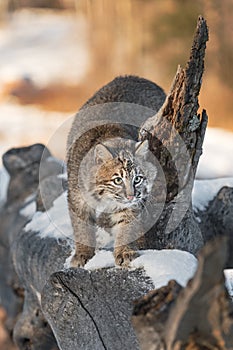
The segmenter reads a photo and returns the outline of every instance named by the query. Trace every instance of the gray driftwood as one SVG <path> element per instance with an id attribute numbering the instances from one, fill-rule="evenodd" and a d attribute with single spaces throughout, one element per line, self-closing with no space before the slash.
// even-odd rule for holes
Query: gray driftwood
<path id="1" fill-rule="evenodd" d="M 0 257 L 2 266 L 1 275 L 1 301 L 8 313 L 16 344 L 23 350 L 52 350 L 58 346 L 60 350 L 139 349 L 175 349 L 231 349 L 229 332 L 232 328 L 230 309 L 223 285 L 222 271 L 226 255 L 226 244 L 211 243 L 202 253 L 197 274 L 188 287 L 181 291 L 179 286 L 172 282 L 161 291 L 153 291 L 135 306 L 133 322 L 135 331 L 130 320 L 133 310 L 133 300 L 143 296 L 154 288 L 151 282 L 141 270 L 131 271 L 112 268 L 89 272 L 82 269 L 72 269 L 64 270 L 64 264 L 72 249 L 72 242 L 68 238 L 58 239 L 49 237 L 41 238 L 39 232 L 25 231 L 24 227 L 28 220 L 20 215 L 19 211 L 26 205 L 24 201 L 30 194 L 37 198 L 37 208 L 43 210 L 50 208 L 54 199 L 62 192 L 56 177 L 61 171 L 60 163 L 52 162 L 50 152 L 39 144 L 30 147 L 11 151 L 4 155 L 3 162 L 11 176 L 7 201 L 0 214 L 2 223 L 0 235 L 1 241 Z M 167 179 L 167 195 L 164 210 L 157 224 L 148 234 L 148 240 L 153 248 L 184 248 L 196 253 L 203 243 L 200 228 L 195 220 L 191 205 L 191 194 L 193 179 L 201 152 L 207 120 L 205 111 L 198 117 L 198 98 L 203 70 L 205 45 L 208 38 L 206 23 L 203 18 L 199 18 L 198 24 L 190 59 L 185 69 L 179 69 L 170 93 L 158 116 L 147 121 L 141 129 L 141 138 L 149 138 L 151 149 L 159 160 Z M 175 230 L 166 232 L 168 221 L 176 208 L 174 203 L 181 200 L 178 213 L 188 208 L 184 217 Z M 39 180 L 38 176 L 40 163 L 44 166 L 41 173 L 40 191 L 37 190 Z M 225 226 L 232 225 L 232 215 L 226 215 Z M 182 156 L 188 148 L 190 163 Z M 151 348 L 143 346 L 150 336 Z M 174 142 L 178 133 L 184 142 Z M 210 326 L 210 319 L 205 319 L 209 315 L 213 315 L 214 319 Z M 172 158 L 168 151 L 173 144 Z M 211 221 L 212 204 L 208 213 Z M 203 320 L 197 315 L 200 308 Z M 175 167 L 178 163 L 180 167 L 178 173 Z M 202 340 L 208 338 L 206 347 Z M 176 130 L 176 134 L 172 133 L 172 125 Z M 157 309 L 157 317 L 153 312 Z M 9 303 L 7 295 L 11 298 Z M 218 331 L 213 334 L 213 329 Z M 220 320 L 224 321 L 222 326 Z"/>
<path id="2" fill-rule="evenodd" d="M 100 350 L 109 349 L 115 350 L 128 349 L 140 349 L 137 339 L 130 320 L 133 308 L 132 300 L 143 295 L 153 288 L 153 284 L 140 270 L 132 271 L 114 269 L 104 269 L 90 272 L 82 269 L 72 270 L 65 272 L 58 272 L 52 275 L 43 290 L 42 297 L 42 309 L 50 324 L 55 331 L 60 348 L 65 350 L 78 349 L 89 350 L 96 349 Z M 69 329 L 69 336 L 66 335 Z"/>
<path id="3" fill-rule="evenodd" d="M 47 323 L 42 314 L 37 300 L 30 293 L 25 286 L 21 273 L 16 273 L 13 264 L 13 258 L 12 254 L 20 238 L 19 234 L 29 219 L 19 213 L 22 209 L 35 199 L 39 182 L 39 170 L 42 165 L 44 170 L 41 172 L 42 180 L 48 176 L 60 173 L 60 165 L 55 160 L 51 161 L 51 154 L 42 144 L 36 144 L 32 146 L 16 149 L 12 149 L 3 155 L 3 163 L 10 176 L 6 202 L 0 211 L 0 274 L 1 278 L 0 289 L 0 297 L 1 303 L 7 314 L 5 325 L 10 334 L 14 333 L 14 340 L 20 349 L 41 349 L 48 350 L 54 348 L 55 340 L 48 324 L 42 329 L 38 325 Z M 22 266 L 18 262 L 14 266 Z M 20 253 L 24 254 L 23 248 Z M 36 338 L 35 334 L 39 335 Z"/>

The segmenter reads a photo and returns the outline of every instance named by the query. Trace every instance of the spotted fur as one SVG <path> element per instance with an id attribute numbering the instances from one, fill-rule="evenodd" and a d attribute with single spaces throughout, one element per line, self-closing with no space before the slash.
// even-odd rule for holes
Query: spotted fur
<path id="1" fill-rule="evenodd" d="M 102 106 L 120 102 L 128 104 L 123 110 L 131 110 L 128 105 L 143 107 L 138 109 L 136 115 L 134 110 L 135 121 L 140 119 L 140 124 L 157 112 L 165 100 L 165 93 L 159 86 L 145 79 L 133 76 L 126 76 L 117 78 L 102 88 L 87 101 L 76 116 L 69 134 L 67 142 L 68 197 L 69 212 L 74 232 L 76 243 L 75 253 L 71 262 L 72 266 L 83 266 L 94 255 L 96 243 L 95 236 L 97 228 L 102 227 L 111 232 L 115 239 L 114 248 L 115 263 L 121 266 L 128 266 L 129 262 L 137 256 L 136 250 L 143 247 L 144 232 L 143 223 L 145 219 L 143 215 L 145 207 L 149 200 L 156 173 L 155 166 L 146 160 L 148 149 L 148 144 L 137 144 L 138 134 L 138 127 L 124 124 L 111 124 L 112 118 L 108 108 L 102 108 Z M 110 121 L 110 123 L 96 127 L 80 134 L 82 130 L 82 120 L 86 123 L 94 117 Z M 133 146 L 127 143 L 123 144 L 117 139 L 113 148 L 112 141 L 105 142 L 108 138 L 118 138 L 134 140 Z M 92 160 L 82 161 L 85 156 L 92 148 Z M 136 176 L 141 176 L 137 185 L 135 181 Z M 101 106 L 98 110 L 89 107 Z"/>
<path id="2" fill-rule="evenodd" d="M 82 192 L 82 199 L 86 201 L 82 206 L 92 219 L 92 223 L 96 229 L 99 227 L 103 228 L 111 233 L 115 239 L 115 245 L 114 254 L 117 265 L 127 266 L 132 259 L 136 256 L 137 242 L 142 242 L 144 231 L 143 232 L 142 214 L 146 204 L 153 183 L 156 175 L 156 168 L 146 160 L 146 156 L 149 151 L 148 146 L 148 140 L 140 144 L 131 141 L 130 147 L 127 141 L 123 149 L 118 149 L 116 139 L 113 146 L 110 141 L 107 145 L 102 144 L 98 144 L 92 153 L 92 161 L 84 161 L 90 168 L 85 171 L 82 176 L 85 180 L 85 187 Z M 78 242 L 77 245 L 80 251 L 80 245 Z M 87 219 L 91 225 L 90 218 Z M 83 217 L 83 211 L 80 215 Z M 121 141 L 121 147 L 123 146 Z"/>

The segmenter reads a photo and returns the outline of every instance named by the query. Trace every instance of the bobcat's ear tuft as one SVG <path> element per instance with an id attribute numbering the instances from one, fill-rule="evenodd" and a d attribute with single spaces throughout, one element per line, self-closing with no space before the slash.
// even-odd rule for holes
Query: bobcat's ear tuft
<path id="1" fill-rule="evenodd" d="M 145 159 L 147 157 L 149 150 L 149 145 L 148 140 L 146 140 L 142 142 L 136 144 L 136 148 L 135 155 L 138 157 Z"/>
<path id="2" fill-rule="evenodd" d="M 104 145 L 100 144 L 99 144 L 95 147 L 94 152 L 94 156 L 96 164 L 102 164 L 107 161 L 112 159 L 113 157 L 111 153 Z"/>

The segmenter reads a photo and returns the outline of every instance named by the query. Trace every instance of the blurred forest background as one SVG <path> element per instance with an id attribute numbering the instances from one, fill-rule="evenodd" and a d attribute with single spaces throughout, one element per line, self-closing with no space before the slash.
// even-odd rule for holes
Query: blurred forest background
<path id="1" fill-rule="evenodd" d="M 1 155 L 7 148 L 38 142 L 47 143 L 51 135 L 68 117 L 73 115 L 86 99 L 104 84 L 120 74 L 135 74 L 153 80 L 168 92 L 179 63 L 183 66 L 188 58 L 198 15 L 202 15 L 207 19 L 210 35 L 207 49 L 206 66 L 200 100 L 201 107 L 207 109 L 210 126 L 233 130 L 233 0 L 227 0 L 97 0 L 0 0 L 0 139 Z M 64 145 L 61 141 L 55 147 L 55 152 L 58 156 L 64 152 Z"/>
<path id="2" fill-rule="evenodd" d="M 233 0 L 227 0 L 109 0 L 0 0 L 0 139 L 1 155 L 7 148 L 38 142 L 47 143 L 52 134 L 64 120 L 73 115 L 86 99 L 99 88 L 119 74 L 135 74 L 153 80 L 168 92 L 179 63 L 183 66 L 188 58 L 198 15 L 202 14 L 207 20 L 210 34 L 207 50 L 206 67 L 200 99 L 201 107 L 207 109 L 210 118 L 209 125 L 226 129 L 233 130 Z M 61 141 L 55 148 L 56 156 L 64 152 L 64 145 Z"/>
<path id="3" fill-rule="evenodd" d="M 55 131 L 62 128 L 62 134 L 52 143 L 52 151 L 60 158 L 64 156 L 67 125 L 61 127 L 64 121 L 73 115 L 84 102 L 89 97 L 98 89 L 117 75 L 134 74 L 153 80 L 168 92 L 177 68 L 178 64 L 184 65 L 188 58 L 198 15 L 203 15 L 207 20 L 210 34 L 205 65 L 205 72 L 199 105 L 207 110 L 209 117 L 209 126 L 233 130 L 233 0 L 73 0 L 0 0 L 0 155 L 10 148 L 40 142 L 47 144 Z M 8 340 L 6 331 L 0 327 L 0 349 L 13 349 Z M 4 319 L 4 312 L 0 307 L 0 326 Z"/>

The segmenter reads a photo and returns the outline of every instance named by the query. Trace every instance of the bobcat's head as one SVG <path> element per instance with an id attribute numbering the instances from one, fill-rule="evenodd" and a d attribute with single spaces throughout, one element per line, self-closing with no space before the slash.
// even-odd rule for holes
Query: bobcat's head
<path id="1" fill-rule="evenodd" d="M 115 205 L 115 209 L 134 207 L 140 207 L 145 202 L 152 187 L 157 171 L 156 167 L 151 163 L 146 160 L 149 151 L 148 146 L 148 142 L 147 140 L 141 143 L 135 143 L 129 148 L 120 149 L 112 151 L 110 147 L 99 143 L 95 148 L 94 153 L 97 170 L 95 176 L 95 184 L 93 193 L 96 199 L 102 203 L 106 203 L 106 205 Z"/>

